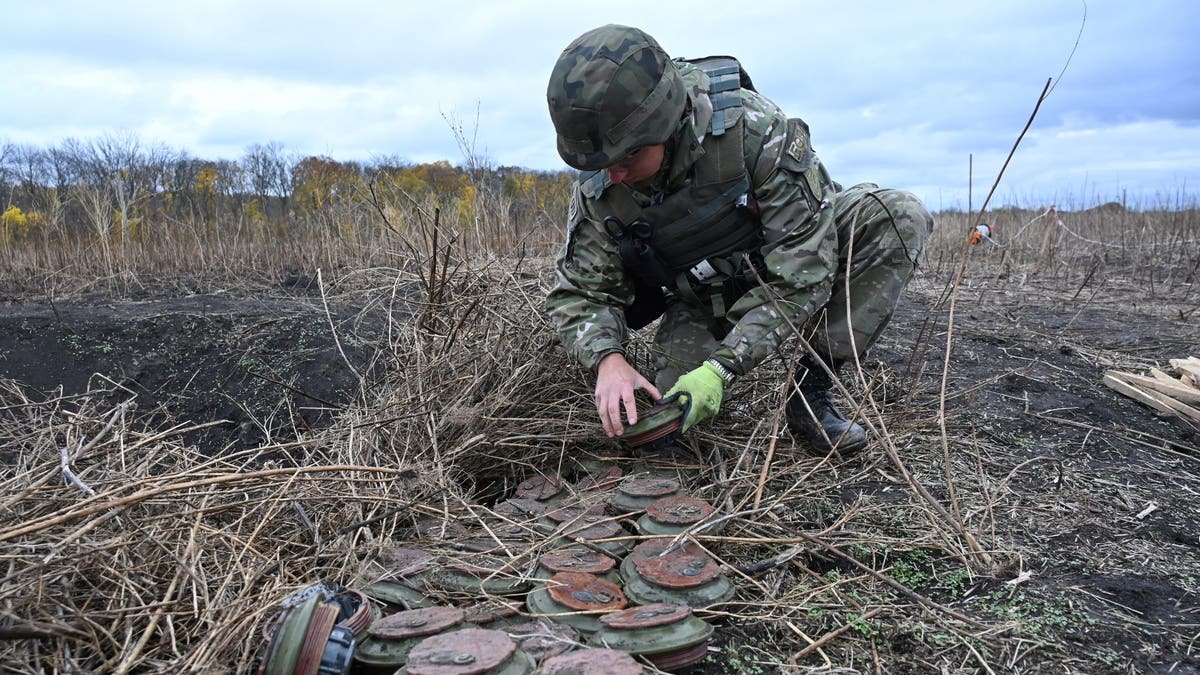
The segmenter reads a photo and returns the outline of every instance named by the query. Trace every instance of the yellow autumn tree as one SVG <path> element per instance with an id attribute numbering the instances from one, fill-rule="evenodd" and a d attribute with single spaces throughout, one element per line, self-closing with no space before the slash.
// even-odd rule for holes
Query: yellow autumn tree
<path id="1" fill-rule="evenodd" d="M 0 224 L 3 228 L 3 241 L 6 243 L 13 243 L 19 239 L 21 233 L 27 226 L 27 218 L 20 208 L 13 204 L 5 210 L 0 216 Z"/>

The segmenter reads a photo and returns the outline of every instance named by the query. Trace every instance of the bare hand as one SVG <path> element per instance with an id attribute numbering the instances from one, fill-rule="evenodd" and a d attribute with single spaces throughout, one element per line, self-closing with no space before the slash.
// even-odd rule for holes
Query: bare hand
<path id="1" fill-rule="evenodd" d="M 635 391 L 639 389 L 648 393 L 656 400 L 662 397 L 654 386 L 626 361 L 623 355 L 616 352 L 603 357 L 598 369 L 595 397 L 597 409 L 606 434 L 610 437 L 622 435 L 624 430 L 621 419 L 621 408 L 623 404 L 629 425 L 637 424 L 637 413 Z"/>

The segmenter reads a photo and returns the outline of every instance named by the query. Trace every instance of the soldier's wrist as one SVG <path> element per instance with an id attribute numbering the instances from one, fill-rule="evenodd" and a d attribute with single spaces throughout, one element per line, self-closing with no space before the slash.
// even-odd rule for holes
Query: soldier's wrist
<path id="1" fill-rule="evenodd" d="M 598 353 L 594 363 L 593 370 L 598 372 L 602 364 L 611 357 L 616 356 L 624 360 L 624 355 L 622 351 L 617 349 L 610 349 Z"/>
<path id="2" fill-rule="evenodd" d="M 721 365 L 736 378 L 746 374 L 746 370 L 743 364 L 735 357 L 732 349 L 723 345 L 709 355 L 708 360 Z"/>
<path id="3" fill-rule="evenodd" d="M 709 366 L 721 377 L 726 387 L 732 384 L 736 378 L 736 375 L 727 367 L 719 361 L 713 358 L 708 358 L 705 363 Z"/>

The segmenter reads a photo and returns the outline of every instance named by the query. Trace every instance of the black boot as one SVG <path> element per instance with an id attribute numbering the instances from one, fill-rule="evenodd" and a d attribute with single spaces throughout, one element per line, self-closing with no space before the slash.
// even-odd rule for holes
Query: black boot
<path id="1" fill-rule="evenodd" d="M 795 376 L 799 391 L 793 390 L 787 401 L 786 412 L 789 427 L 794 435 L 800 437 L 816 450 L 826 454 L 834 445 L 841 455 L 855 454 L 866 447 L 868 440 L 867 434 L 862 426 L 844 417 L 835 404 L 832 382 L 823 368 L 804 359 L 796 370 Z M 836 373 L 841 364 L 832 360 L 831 369 Z"/>

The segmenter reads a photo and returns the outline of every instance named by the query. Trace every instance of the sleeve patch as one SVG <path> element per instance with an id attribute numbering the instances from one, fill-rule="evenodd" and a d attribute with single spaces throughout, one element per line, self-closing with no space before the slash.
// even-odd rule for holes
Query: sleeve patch
<path id="1" fill-rule="evenodd" d="M 577 185 L 572 191 L 568 211 L 568 233 L 572 232 L 581 218 L 582 211 L 580 207 L 580 193 Z"/>
<path id="2" fill-rule="evenodd" d="M 577 182 L 572 191 L 568 211 L 565 256 L 566 261 L 573 263 L 575 244 L 578 228 L 583 219 L 582 198 L 579 184 Z"/>
<path id="3" fill-rule="evenodd" d="M 782 167 L 794 172 L 801 173 L 807 171 L 815 165 L 815 154 L 811 147 L 809 139 L 809 130 L 805 122 L 797 118 L 788 119 L 787 128 L 787 137 L 784 144 L 780 162 Z"/>

